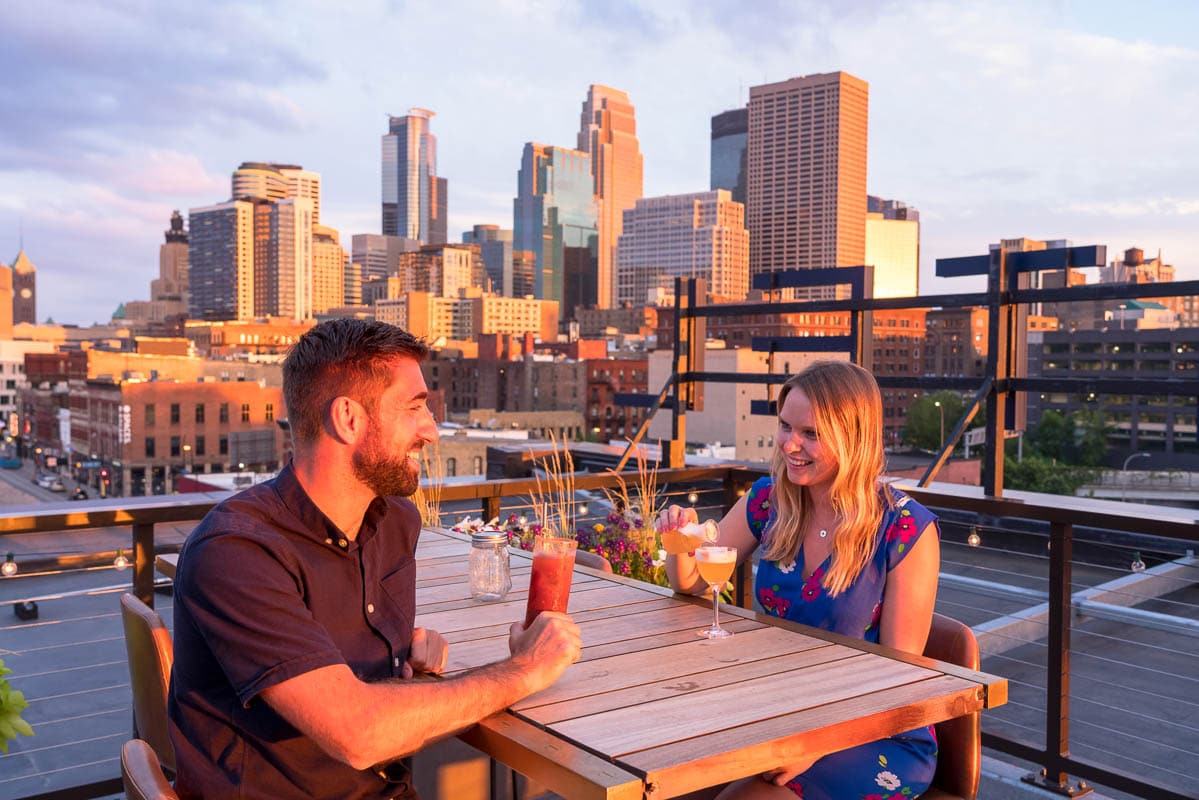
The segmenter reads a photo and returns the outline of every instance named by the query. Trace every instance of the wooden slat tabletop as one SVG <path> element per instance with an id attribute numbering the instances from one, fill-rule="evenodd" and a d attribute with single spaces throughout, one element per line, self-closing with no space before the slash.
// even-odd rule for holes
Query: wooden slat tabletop
<path id="1" fill-rule="evenodd" d="M 552 686 L 515 704 L 511 710 L 462 738 L 487 744 L 487 752 L 504 749 L 516 770 L 545 769 L 535 756 L 499 746 L 505 726 L 527 738 L 532 730 L 638 777 L 646 797 L 668 797 L 759 772 L 805 757 L 852 746 L 1006 702 L 1005 679 L 903 654 L 723 606 L 721 624 L 738 635 L 724 640 L 700 639 L 695 632 L 711 623 L 711 605 L 671 595 L 663 589 L 577 568 L 569 611 L 583 633 L 583 656 Z M 450 640 L 449 674 L 506 658 L 508 625 L 522 616 L 529 578 L 527 555 L 513 551 L 513 591 L 504 602 L 487 604 L 471 601 L 466 591 L 466 538 L 431 530 L 423 533 L 418 551 L 418 625 L 438 630 Z M 616 797 L 629 786 L 600 788 L 594 776 L 568 787 L 578 795 Z M 562 772 L 562 748 L 556 747 L 556 769 Z M 457 573 L 457 586 L 447 579 Z"/>

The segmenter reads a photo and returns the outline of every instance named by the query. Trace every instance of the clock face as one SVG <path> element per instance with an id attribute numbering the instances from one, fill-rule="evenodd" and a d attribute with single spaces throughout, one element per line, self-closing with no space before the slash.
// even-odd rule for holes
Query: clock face
<path id="1" fill-rule="evenodd" d="M 24 299 L 28 299 L 32 297 L 32 290 L 27 287 L 20 290 L 20 296 Z"/>

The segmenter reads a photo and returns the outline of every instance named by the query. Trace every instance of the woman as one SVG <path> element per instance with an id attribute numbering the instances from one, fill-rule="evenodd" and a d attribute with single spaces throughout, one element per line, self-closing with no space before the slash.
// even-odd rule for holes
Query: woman
<path id="1" fill-rule="evenodd" d="M 930 628 L 939 571 L 939 531 L 933 514 L 900 491 L 879 483 L 883 467 L 881 394 L 871 373 L 847 362 L 822 361 L 813 364 L 784 383 L 779 396 L 778 426 L 770 476 L 758 480 L 721 521 L 718 545 L 737 547 L 739 561 L 763 547 L 755 578 L 755 595 L 768 614 L 920 655 Z M 784 765 L 764 774 L 732 783 L 719 794 L 720 800 L 801 797 L 807 800 L 869 797 L 915 797 L 927 789 L 935 771 L 936 743 L 931 726 L 839 752 L 812 762 Z M 675 591 L 697 594 L 705 591 L 693 555 L 667 556 L 667 573 Z M 698 520 L 695 510 L 671 506 L 660 514 L 660 530 Z"/>

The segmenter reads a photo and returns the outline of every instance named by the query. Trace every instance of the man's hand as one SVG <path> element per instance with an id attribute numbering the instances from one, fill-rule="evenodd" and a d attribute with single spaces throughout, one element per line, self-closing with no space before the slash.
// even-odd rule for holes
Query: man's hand
<path id="1" fill-rule="evenodd" d="M 419 672 L 439 674 L 444 670 L 448 655 L 448 645 L 445 639 L 438 632 L 418 627 L 414 629 L 410 649 L 410 654 L 408 659 L 401 668 L 401 678 L 409 679 Z"/>
<path id="2" fill-rule="evenodd" d="M 542 611 L 527 630 L 521 623 L 515 623 L 511 626 L 509 643 L 513 661 L 525 667 L 530 680 L 529 695 L 550 686 L 565 670 L 568 666 L 579 659 L 581 652 L 581 635 L 577 626 L 566 613 Z"/>

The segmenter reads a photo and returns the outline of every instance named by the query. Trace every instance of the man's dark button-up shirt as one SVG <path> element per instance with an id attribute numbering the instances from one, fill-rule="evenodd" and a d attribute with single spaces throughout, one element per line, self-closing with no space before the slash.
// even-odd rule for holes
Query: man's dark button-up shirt
<path id="1" fill-rule="evenodd" d="M 174 662 L 168 711 L 177 764 L 177 789 L 182 797 L 299 797 L 376 798 L 405 796 L 409 788 L 336 761 L 281 717 L 259 695 L 264 689 L 323 666 L 346 664 L 364 681 L 398 677 L 410 647 L 415 609 L 415 546 L 420 527 L 419 514 L 411 501 L 398 498 L 376 499 L 368 509 L 356 540 L 346 539 L 307 496 L 289 464 L 276 478 L 236 495 L 214 508 L 190 535 L 180 554 L 174 601 Z"/>

